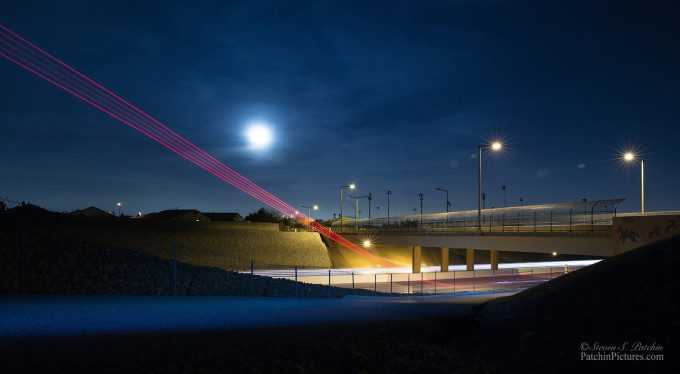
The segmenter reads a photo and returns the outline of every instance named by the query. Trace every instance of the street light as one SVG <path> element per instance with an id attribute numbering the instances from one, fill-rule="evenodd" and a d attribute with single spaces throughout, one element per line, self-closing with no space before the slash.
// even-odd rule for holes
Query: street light
<path id="1" fill-rule="evenodd" d="M 363 245 L 366 249 L 367 248 L 371 247 L 371 241 L 369 240 L 365 240 L 363 241 Z"/>
<path id="2" fill-rule="evenodd" d="M 120 218 L 121 214 L 121 210 L 122 204 L 121 202 L 117 202 L 116 204 L 118 209 L 118 215 Z"/>
<path id="3" fill-rule="evenodd" d="M 390 224 L 390 197 L 393 191 L 389 190 L 387 192 L 387 215 L 388 227 Z"/>
<path id="4" fill-rule="evenodd" d="M 638 159 L 639 159 L 641 167 L 641 215 L 644 216 L 645 209 L 644 208 L 644 200 L 645 196 L 644 189 L 644 161 L 642 158 L 638 158 L 633 152 L 626 152 L 623 156 L 624 161 L 628 162 L 632 162 Z"/>
<path id="5" fill-rule="evenodd" d="M 348 195 L 348 198 L 352 198 L 355 199 L 355 232 L 358 232 L 358 226 L 359 208 L 359 199 L 368 197 L 368 195 L 361 196 L 357 197 Z"/>
<path id="6" fill-rule="evenodd" d="M 308 218 L 312 219 L 311 214 L 311 210 L 317 210 L 319 209 L 318 205 L 308 206 L 302 205 L 303 208 L 307 208 L 308 210 Z"/>
<path id="7" fill-rule="evenodd" d="M 356 188 L 356 185 L 353 183 L 350 184 L 345 186 L 341 186 L 340 189 L 340 225 L 342 228 L 343 224 L 343 189 L 346 188 L 353 190 Z"/>
<path id="8" fill-rule="evenodd" d="M 507 208 L 507 190 L 506 185 L 502 185 L 501 188 L 503 190 L 504 196 L 504 208 Z"/>
<path id="9" fill-rule="evenodd" d="M 450 203 L 449 198 L 449 190 L 440 188 L 436 188 L 437 191 L 442 191 L 446 193 L 446 211 L 448 214 L 449 210 Z"/>
<path id="10" fill-rule="evenodd" d="M 482 145 L 478 145 L 478 217 L 477 221 L 478 231 L 481 235 L 482 230 L 481 221 L 482 197 L 482 149 L 489 149 L 496 152 L 502 150 L 502 143 L 498 141 L 495 141 L 490 144 Z"/>

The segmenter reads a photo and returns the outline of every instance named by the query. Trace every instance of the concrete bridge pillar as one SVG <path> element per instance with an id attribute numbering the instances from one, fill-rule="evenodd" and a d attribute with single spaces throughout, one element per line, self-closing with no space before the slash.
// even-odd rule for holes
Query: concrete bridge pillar
<path id="1" fill-rule="evenodd" d="M 441 247 L 440 266 L 440 271 L 443 272 L 448 272 L 449 262 L 449 248 L 445 247 Z"/>
<path id="2" fill-rule="evenodd" d="M 475 253 L 475 250 L 469 247 L 466 251 L 466 270 L 469 271 L 475 270 L 474 269 L 475 258 L 474 260 Z"/>
<path id="3" fill-rule="evenodd" d="M 421 267 L 422 247 L 417 245 L 416 246 L 412 246 L 412 273 L 420 273 L 421 271 Z"/>
<path id="4" fill-rule="evenodd" d="M 497 250 L 490 250 L 490 266 L 491 270 L 498 270 L 498 265 L 499 259 L 498 261 L 499 251 Z"/>

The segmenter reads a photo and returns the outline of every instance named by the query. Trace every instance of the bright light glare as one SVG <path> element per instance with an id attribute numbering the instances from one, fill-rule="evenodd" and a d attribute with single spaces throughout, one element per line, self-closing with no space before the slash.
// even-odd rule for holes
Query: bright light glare
<path id="1" fill-rule="evenodd" d="M 313 208 L 314 210 L 318 210 L 319 209 L 318 205 L 314 205 Z"/>
<path id="2" fill-rule="evenodd" d="M 625 161 L 631 161 L 635 159 L 635 155 L 631 152 L 626 152 L 623 157 Z"/>
<path id="3" fill-rule="evenodd" d="M 553 251 L 552 254 L 553 256 L 557 256 L 557 252 L 555 251 Z"/>
<path id="4" fill-rule="evenodd" d="M 249 126 L 245 134 L 250 145 L 254 149 L 261 150 L 266 148 L 272 143 L 273 139 L 273 134 L 270 128 L 264 124 L 260 123 L 256 123 Z"/>
<path id="5" fill-rule="evenodd" d="M 371 245 L 371 244 L 370 240 L 366 240 L 363 242 L 363 246 L 366 248 L 370 247 Z"/>
<path id="6" fill-rule="evenodd" d="M 495 151 L 497 151 L 501 149 L 502 147 L 502 143 L 498 141 L 496 141 L 491 144 L 491 149 Z"/>
<path id="7" fill-rule="evenodd" d="M 349 187 L 351 189 L 355 189 L 356 187 L 356 185 L 354 184 L 350 184 Z"/>

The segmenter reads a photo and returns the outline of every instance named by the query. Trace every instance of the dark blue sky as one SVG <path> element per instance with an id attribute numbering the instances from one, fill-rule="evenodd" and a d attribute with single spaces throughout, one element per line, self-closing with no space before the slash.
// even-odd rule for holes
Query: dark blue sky
<path id="1" fill-rule="evenodd" d="M 318 203 L 324 218 L 338 211 L 338 185 L 356 182 L 362 195 L 372 191 L 384 216 L 386 189 L 392 189 L 392 214 L 409 214 L 423 191 L 426 212 L 444 211 L 444 196 L 435 187 L 449 188 L 454 210 L 476 208 L 476 161 L 473 156 L 478 144 L 499 135 L 509 145 L 503 155 L 485 158 L 485 188 L 488 205 L 503 205 L 502 184 L 508 185 L 508 203 L 517 204 L 521 195 L 528 204 L 603 198 L 626 197 L 622 210 L 639 210 L 639 169 L 620 166 L 618 151 L 636 146 L 646 157 L 647 210 L 680 209 L 680 176 L 678 172 L 680 133 L 680 10 L 673 2 L 536 1 L 358 2 L 204 2 L 200 4 L 132 1 L 75 1 L 70 4 L 28 1 L 3 6 L 0 22 L 116 92 L 293 206 Z M 127 213 L 180 207 L 246 213 L 262 205 L 138 133 L 4 60 L 0 62 L 0 193 L 64 211 L 93 205 L 112 210 L 116 201 L 124 201 Z M 250 121 L 268 121 L 275 131 L 275 145 L 265 153 L 247 149 L 242 131 Z"/>

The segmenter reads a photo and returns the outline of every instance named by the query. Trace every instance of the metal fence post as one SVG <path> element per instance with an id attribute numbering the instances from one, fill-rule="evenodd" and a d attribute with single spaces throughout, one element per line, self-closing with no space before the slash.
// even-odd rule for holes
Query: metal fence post
<path id="1" fill-rule="evenodd" d="M 254 278 L 254 259 L 251 259 L 250 264 L 250 282 L 249 288 L 250 288 L 249 292 L 251 296 L 253 296 Z"/>
<path id="2" fill-rule="evenodd" d="M 434 292 L 436 296 L 437 293 L 437 273 L 435 270 L 434 275 Z"/>
<path id="3" fill-rule="evenodd" d="M 393 293 L 393 275 L 394 274 L 390 273 L 390 293 Z"/>
<path id="4" fill-rule="evenodd" d="M 330 300 L 331 296 L 331 269 L 329 269 L 328 272 L 328 297 Z"/>
<path id="5" fill-rule="evenodd" d="M 374 276 L 374 293 L 377 293 L 377 273 L 375 273 Z"/>
<path id="6" fill-rule="evenodd" d="M 295 288 L 295 296 L 297 299 L 298 295 L 298 268 L 299 267 L 295 266 L 295 284 L 294 282 Z"/>
<path id="7" fill-rule="evenodd" d="M 407 276 L 407 294 L 410 294 L 410 273 L 408 273 Z"/>
<path id="8" fill-rule="evenodd" d="M 476 290 L 476 270 L 473 270 L 473 292 L 477 291 Z"/>
<path id="9" fill-rule="evenodd" d="M 173 243 L 172 249 L 173 267 L 173 273 L 172 290 L 173 296 L 176 296 L 177 288 L 177 271 L 176 250 L 176 243 Z"/>
<path id="10" fill-rule="evenodd" d="M 356 293 L 355 292 L 355 273 L 353 272 L 351 273 L 352 285 L 352 292 L 353 290 L 352 294 Z"/>

